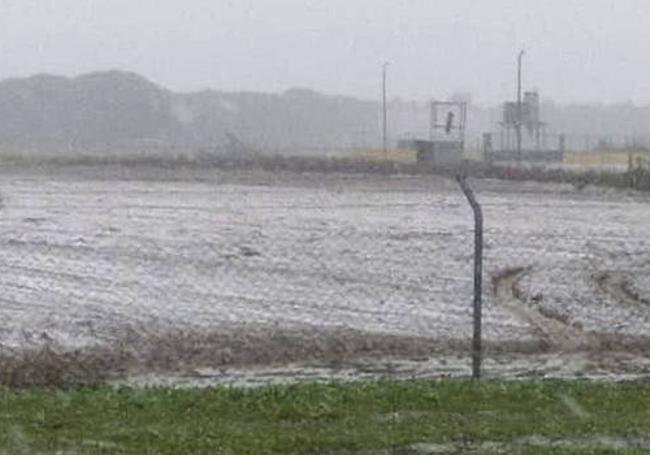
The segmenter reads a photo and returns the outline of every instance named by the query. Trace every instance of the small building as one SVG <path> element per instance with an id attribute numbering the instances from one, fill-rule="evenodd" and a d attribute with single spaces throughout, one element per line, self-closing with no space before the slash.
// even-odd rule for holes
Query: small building
<path id="1" fill-rule="evenodd" d="M 445 167 L 451 167 L 460 165 L 463 161 L 463 150 L 461 142 L 453 141 L 438 141 L 415 139 L 406 139 L 399 142 L 399 148 L 414 150 L 416 151 L 417 163 Z"/>

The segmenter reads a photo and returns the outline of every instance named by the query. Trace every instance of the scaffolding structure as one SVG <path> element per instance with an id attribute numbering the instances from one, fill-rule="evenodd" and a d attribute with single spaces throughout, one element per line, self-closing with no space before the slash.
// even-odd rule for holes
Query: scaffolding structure
<path id="1" fill-rule="evenodd" d="M 500 149 L 504 151 L 512 151 L 516 150 L 516 143 L 517 133 L 520 128 L 526 132 L 528 140 L 524 142 L 525 149 L 537 151 L 541 151 L 547 149 L 547 123 L 541 121 L 539 94 L 535 91 L 524 92 L 524 96 L 520 107 L 518 102 L 504 102 L 502 119 L 499 123 L 500 128 L 499 133 Z"/>

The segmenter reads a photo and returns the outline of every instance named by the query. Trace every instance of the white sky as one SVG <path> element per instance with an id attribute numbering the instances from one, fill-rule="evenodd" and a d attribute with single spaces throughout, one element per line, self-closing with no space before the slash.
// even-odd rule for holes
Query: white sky
<path id="1" fill-rule="evenodd" d="M 650 103 L 650 0 L 266 0 L 0 0 L 0 79 L 44 72 L 68 75 L 107 69 L 133 70 L 173 90 L 186 91 L 209 87 L 229 91 L 247 90 L 276 92 L 297 86 L 333 93 L 379 99 L 382 61 L 389 60 L 389 95 L 410 99 L 442 98 L 454 92 L 469 92 L 478 103 L 492 103 L 514 96 L 516 52 L 522 47 L 527 50 L 524 72 L 525 88 L 539 88 L 543 97 L 561 103 L 592 101 Z"/>

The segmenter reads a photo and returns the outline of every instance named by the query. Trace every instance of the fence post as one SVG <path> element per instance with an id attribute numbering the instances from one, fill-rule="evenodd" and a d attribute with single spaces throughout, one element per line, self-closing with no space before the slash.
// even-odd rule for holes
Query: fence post
<path id="1" fill-rule="evenodd" d="M 456 179 L 469 203 L 474 213 L 475 223 L 474 281 L 474 302 L 472 358 L 473 378 L 477 380 L 480 379 L 481 373 L 482 347 L 481 329 L 482 325 L 482 271 L 483 249 L 483 216 L 481 207 L 477 201 L 471 188 L 468 184 L 464 175 L 457 175 Z"/>

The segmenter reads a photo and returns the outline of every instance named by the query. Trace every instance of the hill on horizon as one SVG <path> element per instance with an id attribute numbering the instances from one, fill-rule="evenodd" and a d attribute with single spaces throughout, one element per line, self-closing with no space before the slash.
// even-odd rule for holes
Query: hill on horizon
<path id="1" fill-rule="evenodd" d="M 229 134 L 263 150 L 284 150 L 306 148 L 349 147 L 363 140 L 363 135 L 379 134 L 376 103 L 345 97 L 326 96 L 307 89 L 291 89 L 281 94 L 242 93 L 228 93 L 210 90 L 192 93 L 175 93 L 134 73 L 114 70 L 87 74 L 72 78 L 45 74 L 0 81 L 0 149 L 11 152 L 32 151 L 101 152 L 152 150 L 172 150 L 181 151 L 218 148 L 226 142 Z"/>

